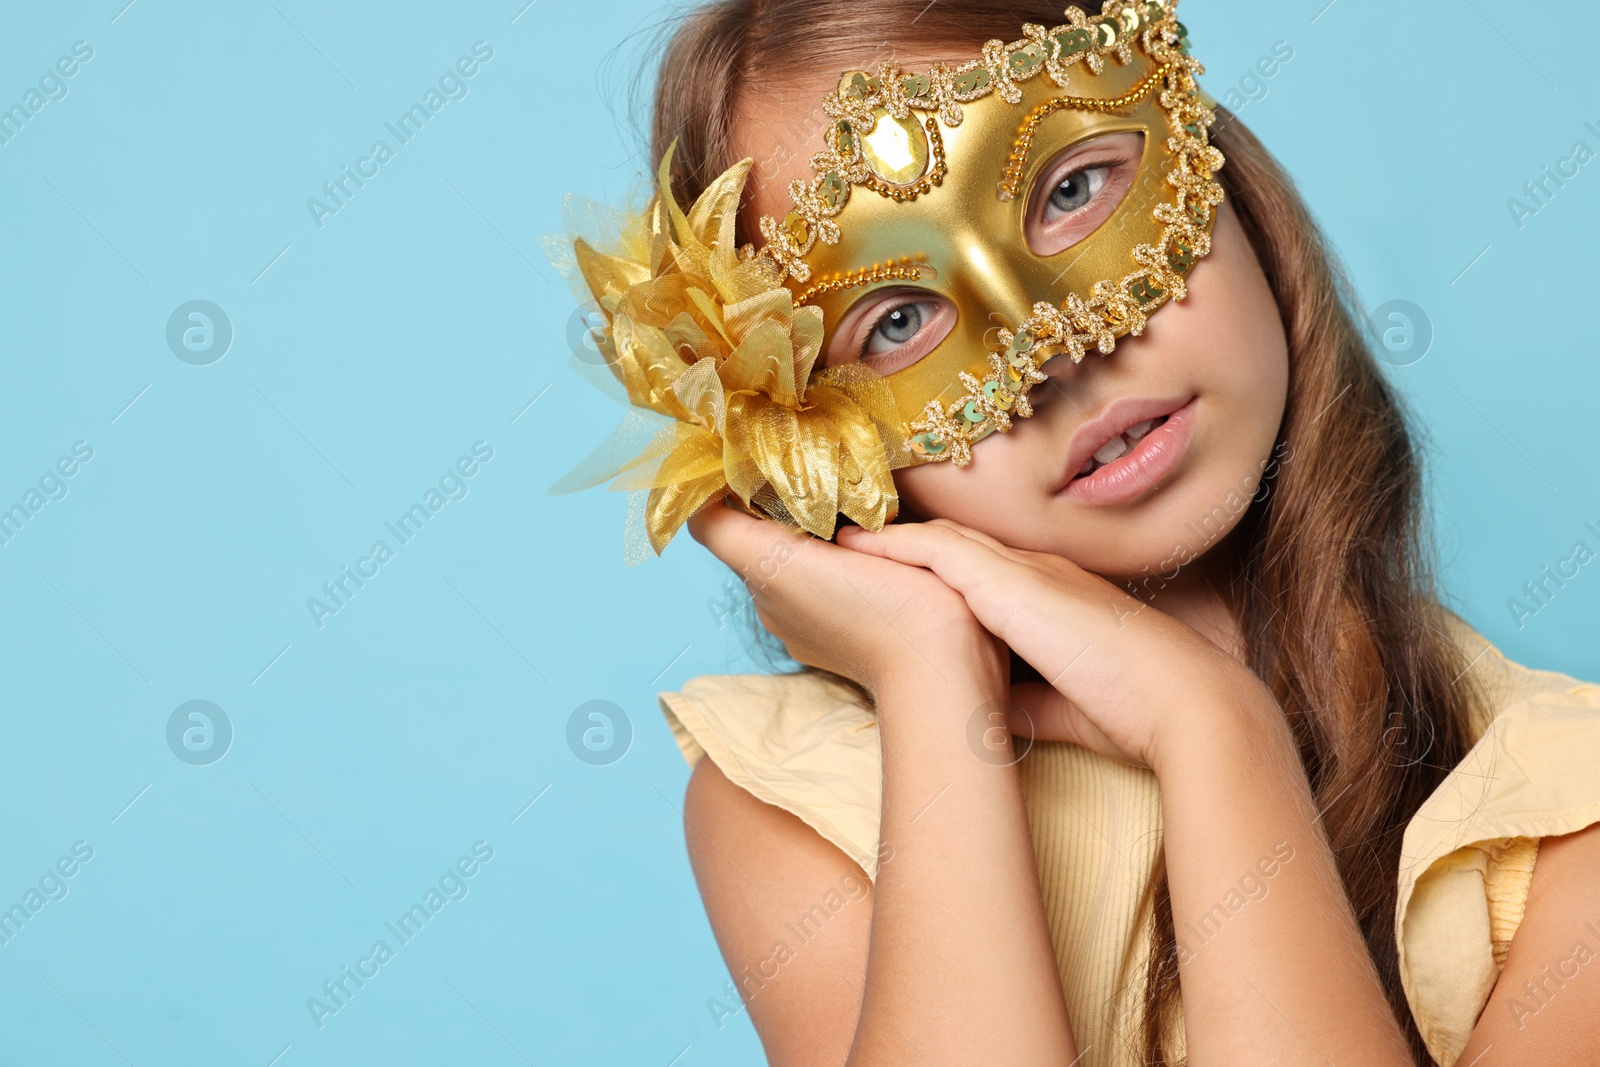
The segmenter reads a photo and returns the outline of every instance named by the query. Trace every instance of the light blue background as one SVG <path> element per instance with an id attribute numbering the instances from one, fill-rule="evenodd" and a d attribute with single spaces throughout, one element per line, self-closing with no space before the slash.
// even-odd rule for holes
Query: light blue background
<path id="1" fill-rule="evenodd" d="M 638 569 L 621 565 L 621 494 L 544 495 L 622 414 L 567 367 L 571 296 L 537 248 L 567 191 L 614 200 L 642 165 L 619 85 L 651 57 L 625 36 L 668 10 L 639 0 L 324 5 L 297 0 L 9 4 L 0 27 L 0 106 L 9 106 L 80 39 L 95 55 L 1 152 L 0 506 L 10 507 L 80 439 L 95 455 L 0 553 L 5 761 L 0 907 L 13 902 L 80 839 L 95 855 L 0 953 L 0 1064 L 424 1063 L 697 1065 L 757 1062 L 760 1046 L 742 1014 L 720 1029 L 707 1005 L 727 980 L 686 864 L 679 810 L 686 769 L 653 697 L 696 674 L 750 669 L 739 634 L 705 606 L 723 596 L 724 571 L 686 537 Z M 1183 14 L 1219 98 L 1281 39 L 1295 52 L 1241 113 L 1297 178 L 1370 307 L 1400 298 L 1424 307 L 1436 334 L 1426 358 L 1391 372 L 1426 425 L 1444 580 L 1467 619 L 1528 664 L 1600 678 L 1600 563 L 1592 564 L 1519 629 L 1505 603 L 1600 524 L 1593 299 L 1600 162 L 1591 162 L 1519 229 L 1506 202 L 1581 139 L 1600 149 L 1600 101 L 1588 70 L 1589 4 L 1558 0 L 1530 37 L 1523 12 L 1479 0 L 1185 3 Z M 495 857 L 319 1031 L 305 1004 L 480 839 Z M 495 54 L 444 109 L 319 230 L 305 202 L 369 145 L 479 39 Z M 478 440 L 495 452 L 453 500 L 320 630 L 305 606 Z M 625 707 L 636 731 L 630 752 L 610 767 L 582 764 L 565 742 L 568 715 L 594 698 Z M 225 759 L 199 768 L 174 758 L 164 734 L 172 710 L 192 698 L 217 702 L 236 730 Z M 168 315 L 193 298 L 224 307 L 236 333 L 226 357 L 207 367 L 179 361 L 164 340 Z"/>

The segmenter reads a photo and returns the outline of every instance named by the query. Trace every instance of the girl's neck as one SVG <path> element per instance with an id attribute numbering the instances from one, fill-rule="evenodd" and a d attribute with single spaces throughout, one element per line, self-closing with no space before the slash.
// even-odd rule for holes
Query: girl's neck
<path id="1" fill-rule="evenodd" d="M 1153 583 L 1137 583 L 1130 588 L 1131 594 L 1147 605 L 1175 618 L 1194 629 L 1223 650 L 1243 662 L 1247 653 L 1243 632 L 1231 602 L 1226 593 L 1227 579 L 1220 564 L 1220 553 L 1214 550 L 1185 566 L 1172 578 L 1153 588 Z"/>

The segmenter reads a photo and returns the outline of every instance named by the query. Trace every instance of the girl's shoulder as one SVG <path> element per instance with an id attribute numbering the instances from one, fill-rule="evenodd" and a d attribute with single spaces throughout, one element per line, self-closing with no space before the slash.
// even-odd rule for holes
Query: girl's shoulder
<path id="1" fill-rule="evenodd" d="M 1396 912 L 1396 937 L 1402 980 L 1422 1034 L 1436 1057 L 1447 1049 L 1452 1059 L 1464 1046 L 1499 975 L 1525 907 L 1541 838 L 1577 832 L 1600 819 L 1600 686 L 1556 672 L 1534 669 L 1510 660 L 1466 623 L 1451 617 L 1452 636 L 1465 652 L 1484 699 L 1474 715 L 1471 749 L 1412 816 L 1403 835 Z"/>
<path id="2" fill-rule="evenodd" d="M 1600 685 L 1557 672 L 1529 667 L 1510 659 L 1466 622 L 1452 614 L 1446 614 L 1447 632 L 1468 659 L 1467 672 L 1477 681 L 1486 699 L 1477 707 L 1472 725 L 1474 738 L 1479 739 L 1504 712 L 1526 701 L 1537 699 L 1578 708 L 1600 709 Z"/>
<path id="3" fill-rule="evenodd" d="M 876 716 L 868 700 L 853 686 L 825 672 L 809 670 L 791 673 L 703 675 L 689 679 L 679 691 L 658 692 L 659 705 L 684 756 L 691 766 L 707 754 L 728 779 L 765 802 L 791 811 L 875 877 L 881 769 Z"/>
<path id="4" fill-rule="evenodd" d="M 1435 1058 L 1448 1063 L 1461 1051 L 1492 990 L 1524 912 L 1541 838 L 1576 832 L 1600 820 L 1600 686 L 1559 673 L 1527 667 L 1510 660 L 1466 623 L 1450 615 L 1451 636 L 1463 650 L 1471 678 L 1485 698 L 1472 714 L 1470 750 L 1415 812 L 1403 832 L 1394 928 L 1403 985 L 1419 1028 Z M 728 778 L 762 800 L 795 814 L 876 877 L 881 769 L 876 714 L 860 690 L 824 672 L 706 675 L 687 680 L 680 691 L 658 693 L 659 704 L 689 764 L 708 754 Z M 1034 775 L 1067 759 L 1073 772 L 1029 794 L 1048 823 L 1053 796 L 1071 782 L 1086 791 L 1084 802 L 1115 793 L 1127 818 L 1117 834 L 1124 844 L 1160 835 L 1154 779 L 1065 744 L 1046 745 L 1050 756 Z M 1065 818 L 1046 838 L 1068 840 L 1078 822 Z M 1072 845 L 1079 852 L 1097 847 L 1092 834 Z M 1055 917 L 1068 934 L 1079 919 Z M 1042 868 L 1055 878 L 1061 865 L 1047 861 Z"/>

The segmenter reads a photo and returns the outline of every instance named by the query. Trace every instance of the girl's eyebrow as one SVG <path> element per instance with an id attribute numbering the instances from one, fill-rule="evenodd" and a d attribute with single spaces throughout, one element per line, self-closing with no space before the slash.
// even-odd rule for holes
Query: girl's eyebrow
<path id="1" fill-rule="evenodd" d="M 921 280 L 928 257 L 926 253 L 919 252 L 865 266 L 832 273 L 825 278 L 820 279 L 798 295 L 794 302 L 797 306 L 803 304 L 814 296 L 869 284 L 877 281 L 894 279 L 911 280 Z"/>

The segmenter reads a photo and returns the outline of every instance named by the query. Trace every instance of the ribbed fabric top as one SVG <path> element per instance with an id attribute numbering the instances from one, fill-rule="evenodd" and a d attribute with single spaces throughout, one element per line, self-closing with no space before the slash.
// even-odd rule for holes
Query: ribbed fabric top
<path id="1" fill-rule="evenodd" d="M 1574 832 L 1600 819 L 1600 686 L 1514 664 L 1458 620 L 1453 635 L 1466 651 L 1490 699 L 1472 728 L 1475 745 L 1409 822 L 1403 839 L 1396 918 L 1401 974 L 1413 1015 L 1436 1063 L 1452 1067 L 1486 1002 L 1526 904 L 1539 837 Z M 1153 880 L 1161 842 L 1160 793 L 1155 775 L 1064 742 L 1035 742 L 1019 765 L 1048 923 L 1083 1067 L 1132 1067 L 1142 1062 L 1139 1049 L 1145 971 L 1154 916 Z M 793 812 L 875 878 L 882 782 L 876 715 L 854 690 L 821 673 L 707 675 L 688 680 L 680 691 L 657 694 L 666 719 L 689 764 L 708 754 L 728 778 L 762 800 Z M 1175 1053 L 1183 1050 L 1181 1014 L 1168 1038 Z M 1205 930 L 1186 931 L 1179 915 L 1179 940 L 1188 941 Z"/>

